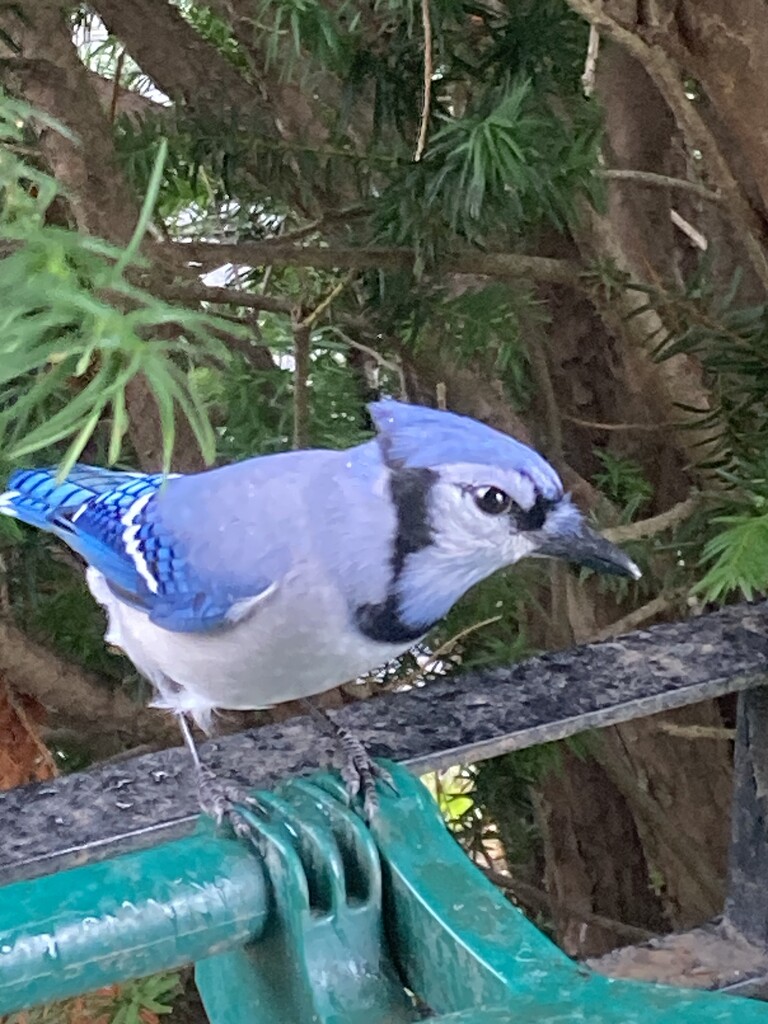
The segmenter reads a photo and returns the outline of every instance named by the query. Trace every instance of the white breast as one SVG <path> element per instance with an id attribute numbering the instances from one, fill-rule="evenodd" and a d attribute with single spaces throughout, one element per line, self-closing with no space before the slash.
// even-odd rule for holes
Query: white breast
<path id="1" fill-rule="evenodd" d="M 122 602 L 109 588 L 101 572 L 89 566 L 86 577 L 93 596 L 107 611 L 108 623 L 105 641 L 121 648 L 139 670 L 158 690 L 157 706 L 190 713 L 201 727 L 208 732 L 213 708 L 241 710 L 264 708 L 275 704 L 320 693 L 369 672 L 404 652 L 409 645 L 382 644 L 367 639 L 350 625 L 348 609 L 335 589 L 316 580 L 311 593 L 304 592 L 299 571 L 287 577 L 255 603 L 251 612 L 235 625 L 203 633 L 170 632 L 152 623 L 146 613 Z"/>

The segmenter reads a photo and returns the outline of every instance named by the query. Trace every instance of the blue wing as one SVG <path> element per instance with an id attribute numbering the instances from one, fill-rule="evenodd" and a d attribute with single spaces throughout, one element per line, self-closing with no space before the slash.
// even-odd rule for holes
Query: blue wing
<path id="1" fill-rule="evenodd" d="M 63 482 L 57 483 L 55 469 L 20 470 L 10 478 L 8 491 L 0 496 L 0 512 L 57 535 L 104 575 L 111 589 L 124 600 L 147 611 L 152 622 L 174 631 L 193 632 L 209 630 L 235 621 L 242 602 L 262 595 L 275 581 L 262 573 L 233 582 L 212 572 L 200 573 L 190 564 L 185 542 L 164 524 L 158 509 L 158 498 L 173 479 L 164 475 L 119 472 L 77 465 Z"/>

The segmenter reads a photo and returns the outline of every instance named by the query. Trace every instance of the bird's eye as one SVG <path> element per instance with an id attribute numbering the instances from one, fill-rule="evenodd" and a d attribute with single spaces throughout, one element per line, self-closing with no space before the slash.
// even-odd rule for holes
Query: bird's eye
<path id="1" fill-rule="evenodd" d="M 509 511 L 512 504 L 512 499 L 505 491 L 493 486 L 484 486 L 475 490 L 474 495 L 474 499 L 477 506 L 482 512 L 491 515 L 498 515 Z"/>

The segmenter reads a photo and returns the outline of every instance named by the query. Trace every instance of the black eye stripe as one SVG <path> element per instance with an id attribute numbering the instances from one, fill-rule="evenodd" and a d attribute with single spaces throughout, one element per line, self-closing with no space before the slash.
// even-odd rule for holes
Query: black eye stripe
<path id="1" fill-rule="evenodd" d="M 543 528 L 548 513 L 557 503 L 555 500 L 545 498 L 542 494 L 538 494 L 535 502 L 531 508 L 527 510 L 520 509 L 518 505 L 513 513 L 519 531 L 531 531 Z"/>

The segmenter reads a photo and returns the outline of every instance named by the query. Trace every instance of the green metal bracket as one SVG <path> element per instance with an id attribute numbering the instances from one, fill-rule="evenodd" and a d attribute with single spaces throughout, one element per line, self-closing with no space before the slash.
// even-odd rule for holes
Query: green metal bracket
<path id="1" fill-rule="evenodd" d="M 535 1024 L 569 1024 L 589 1021 L 612 1024 L 768 1024 L 768 1006 L 727 996 L 607 979 L 571 961 L 515 908 L 474 868 L 448 832 L 427 790 L 405 770 L 389 764 L 399 795 L 381 792 L 381 810 L 369 832 L 347 807 L 344 789 L 337 777 L 323 772 L 308 782 L 289 781 L 273 797 L 258 796 L 264 815 L 247 815 L 273 886 L 274 908 L 262 941 L 198 964 L 196 978 L 212 1024 L 311 1022 L 318 1024 L 391 1024 L 422 1019 L 413 1000 L 405 998 L 403 985 L 446 1024 Z"/>
<path id="2" fill-rule="evenodd" d="M 251 833 L 245 841 L 220 835 L 202 820 L 197 835 L 147 850 L 0 889 L 0 1014 L 79 993 L 110 983 L 194 962 L 201 994 L 212 1024 L 410 1024 L 430 1012 L 447 1024 L 768 1024 L 768 1005 L 740 998 L 603 978 L 567 958 L 475 869 L 446 829 L 427 790 L 404 769 L 390 765 L 400 795 L 380 792 L 381 810 L 370 830 L 348 805 L 341 781 L 329 773 L 284 783 L 275 794 L 256 794 L 257 807 L 242 811 Z"/>
<path id="3" fill-rule="evenodd" d="M 326 791 L 310 783 L 294 780 L 280 789 L 280 796 L 257 794 L 263 814 L 243 811 L 272 883 L 273 906 L 270 921 L 259 943 L 200 962 L 196 969 L 197 984 L 212 1024 L 251 1024 L 257 1007 L 259 1022 L 316 1022 L 320 1024 L 405 1024 L 416 1019 L 412 1001 L 406 995 L 387 953 L 382 916 L 381 872 L 376 848 L 362 820 Z"/>

